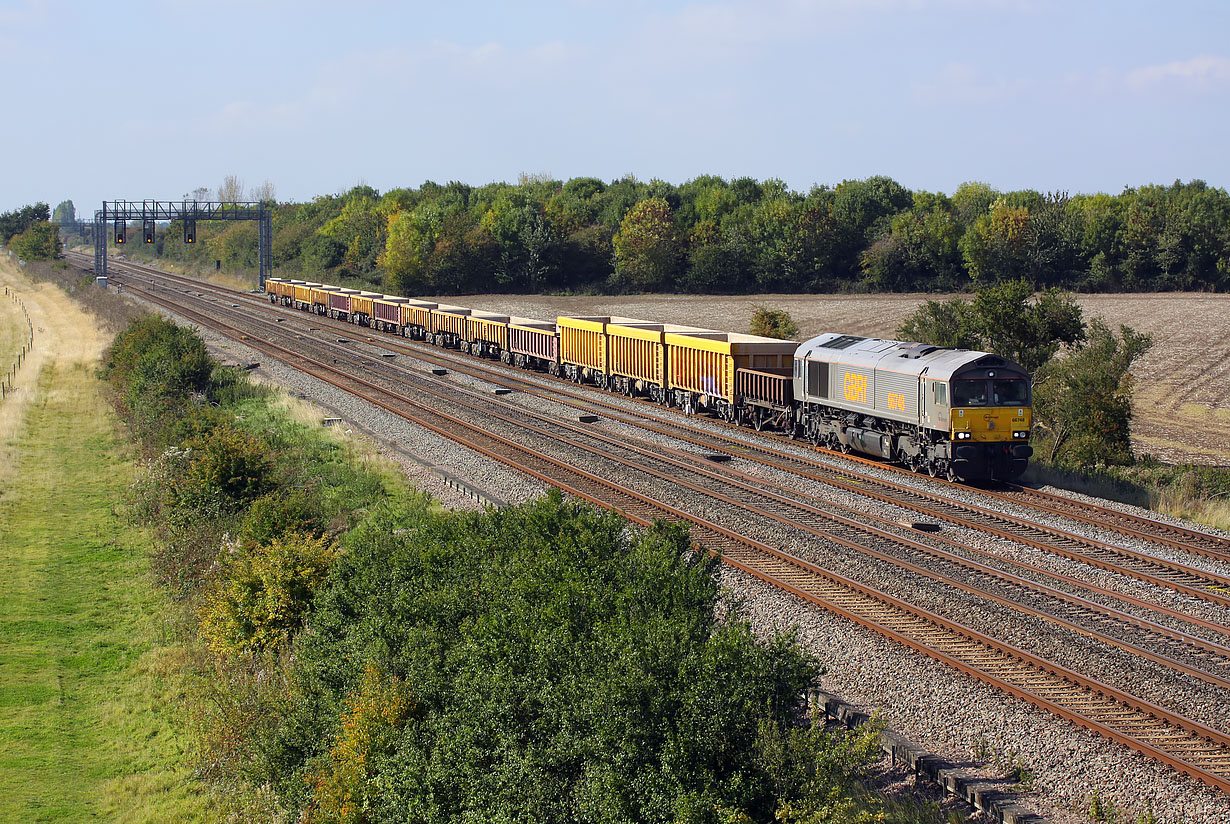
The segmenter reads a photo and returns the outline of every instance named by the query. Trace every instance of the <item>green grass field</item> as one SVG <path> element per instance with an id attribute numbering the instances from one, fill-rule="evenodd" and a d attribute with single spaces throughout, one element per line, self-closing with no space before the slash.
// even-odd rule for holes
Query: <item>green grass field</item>
<path id="1" fill-rule="evenodd" d="M 187 747 L 186 675 L 170 624 L 176 613 L 151 583 L 140 533 L 127 526 L 117 506 L 135 473 L 91 366 L 45 368 L 17 435 L 0 451 L 16 458 L 0 466 L 0 777 L 0 822 L 76 822 L 94 820 L 134 822 L 211 820 L 213 811 L 204 790 L 191 779 Z"/>

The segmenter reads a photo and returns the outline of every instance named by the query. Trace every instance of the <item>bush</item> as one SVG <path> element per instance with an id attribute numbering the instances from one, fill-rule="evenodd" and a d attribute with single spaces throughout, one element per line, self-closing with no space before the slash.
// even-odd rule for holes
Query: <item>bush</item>
<path id="1" fill-rule="evenodd" d="M 233 424 L 220 424 L 207 433 L 188 440 L 184 446 L 189 452 L 189 462 L 183 483 L 185 495 L 220 498 L 228 508 L 236 509 L 268 492 L 274 485 L 270 444 L 259 437 L 236 428 Z"/>
<path id="2" fill-rule="evenodd" d="M 756 306 L 751 323 L 750 334 L 785 340 L 796 340 L 799 334 L 799 328 L 786 310 L 771 309 L 765 306 Z"/>
<path id="3" fill-rule="evenodd" d="M 323 504 L 318 497 L 303 490 L 280 490 L 256 499 L 250 504 L 239 528 L 237 539 L 241 547 L 250 548 L 269 543 L 276 538 L 295 532 L 311 535 L 319 535 L 324 531 L 323 514 Z"/>
<path id="4" fill-rule="evenodd" d="M 206 598 L 201 613 L 200 633 L 216 654 L 233 657 L 245 653 L 283 646 L 299 626 L 338 551 L 331 539 L 301 534 L 292 534 L 252 548 L 232 547 L 220 557 L 220 570 L 215 587 Z"/>
<path id="5" fill-rule="evenodd" d="M 554 493 L 542 501 L 483 514 L 432 516 L 422 508 L 378 513 L 353 532 L 295 645 L 296 685 L 269 780 L 290 809 L 314 809 L 320 820 L 340 820 L 363 797 L 365 821 L 533 820 L 538 821 L 772 821 L 786 798 L 794 810 L 838 809 L 848 793 L 828 778 L 857 775 L 862 758 L 837 753 L 823 776 L 806 768 L 834 739 L 792 732 L 801 695 L 819 668 L 786 637 L 762 644 L 734 614 L 724 623 L 713 617 L 718 592 L 710 573 L 715 561 L 692 553 L 685 531 L 669 526 L 634 532 L 615 514 L 599 514 Z M 369 693 L 372 668 L 411 687 L 418 710 L 376 736 L 385 744 L 360 758 L 352 726 L 359 718 L 354 696 Z"/>
<path id="6" fill-rule="evenodd" d="M 368 663 L 357 690 L 349 696 L 342 714 L 340 729 L 327 756 L 312 772 L 309 780 L 312 790 L 311 802 L 304 819 L 309 824 L 360 824 L 368 819 L 364 813 L 372 790 L 369 785 L 375 765 L 393 749 L 396 734 L 406 719 L 418 706 L 402 680 L 384 674 Z"/>
<path id="7" fill-rule="evenodd" d="M 1066 356 L 1052 360 L 1037 372 L 1034 378 L 1034 404 L 1035 426 L 1040 435 L 1037 447 L 1048 463 L 1071 468 L 1109 464 L 1127 465 L 1133 461 L 1130 433 L 1132 378 L 1129 368 L 1152 345 L 1152 338 L 1123 325 L 1117 337 L 1099 318 L 1090 323 L 1086 342 Z"/>

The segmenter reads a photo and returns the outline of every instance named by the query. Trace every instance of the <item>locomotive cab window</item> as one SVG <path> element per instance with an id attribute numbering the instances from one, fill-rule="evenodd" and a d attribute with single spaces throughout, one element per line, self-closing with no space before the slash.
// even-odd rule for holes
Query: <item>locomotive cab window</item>
<path id="1" fill-rule="evenodd" d="M 987 405 L 987 380 L 966 380 L 955 380 L 951 381 L 952 393 L 952 402 L 954 407 L 964 407 L 983 406 Z"/>
<path id="2" fill-rule="evenodd" d="M 1023 379 L 996 379 L 992 381 L 992 391 L 993 405 L 1000 406 L 1020 406 L 1027 405 L 1029 394 L 1027 381 Z"/>
<path id="3" fill-rule="evenodd" d="M 934 401 L 937 406 L 947 406 L 947 388 L 946 384 L 940 383 L 933 383 Z"/>

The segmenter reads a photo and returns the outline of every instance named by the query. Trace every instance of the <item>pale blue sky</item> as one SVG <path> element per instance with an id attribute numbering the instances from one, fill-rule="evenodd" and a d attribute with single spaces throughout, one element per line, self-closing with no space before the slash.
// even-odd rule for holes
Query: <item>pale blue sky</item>
<path id="1" fill-rule="evenodd" d="M 200 185 L 214 189 L 230 173 L 249 186 L 272 180 L 280 200 L 302 200 L 366 183 L 382 191 L 432 180 L 481 184 L 526 173 L 682 182 L 702 174 L 780 178 L 796 191 L 882 173 L 910 188 L 952 193 L 963 181 L 978 180 L 998 188 L 1120 193 L 1123 187 L 1200 178 L 1217 187 L 1230 185 L 1230 2 L 1223 0 L 729 0 L 725 2 L 650 2 L 646 0 L 544 0 L 537 2 L 321 0 L 0 0 L 0 74 L 4 79 L 0 210 L 72 198 L 80 214 L 91 215 L 103 199 L 177 199 Z"/>

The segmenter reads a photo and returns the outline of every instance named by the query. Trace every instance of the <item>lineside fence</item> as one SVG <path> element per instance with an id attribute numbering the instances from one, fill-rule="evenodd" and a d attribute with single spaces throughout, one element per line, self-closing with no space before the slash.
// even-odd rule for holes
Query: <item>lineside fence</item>
<path id="1" fill-rule="evenodd" d="M 5 286 L 4 291 L 5 298 L 14 302 L 20 310 L 27 325 L 27 333 L 19 353 L 7 372 L 0 379 L 0 401 L 13 391 L 13 384 L 19 370 L 29 353 L 34 349 L 34 332 L 32 322 L 24 304 L 16 292 Z"/>

